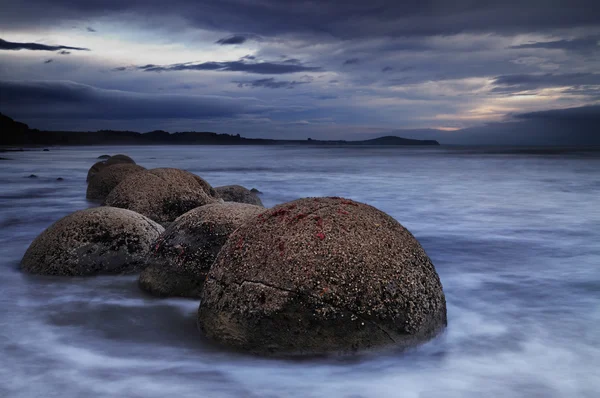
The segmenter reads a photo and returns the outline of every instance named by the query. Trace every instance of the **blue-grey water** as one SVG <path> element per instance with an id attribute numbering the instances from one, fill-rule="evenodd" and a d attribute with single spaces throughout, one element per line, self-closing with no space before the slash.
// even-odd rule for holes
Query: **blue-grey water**
<path id="1" fill-rule="evenodd" d="M 600 157 L 599 153 L 504 151 L 422 148 L 197 147 L 53 148 L 48 152 L 37 151 L 1 153 L 0 168 L 0 396 L 5 397 L 379 397 L 431 398 L 436 397 L 599 397 L 600 387 Z M 314 359 L 299 361 L 261 359 L 220 351 L 201 339 L 194 323 L 198 302 L 178 299 L 154 299 L 139 292 L 134 276 L 122 276 L 68 279 L 30 276 L 20 273 L 17 265 L 31 241 L 54 221 L 74 211 L 95 205 L 85 200 L 86 171 L 100 154 L 127 153 L 145 167 L 180 167 L 198 174 L 214 185 L 239 184 L 260 189 L 266 207 L 305 196 L 343 196 L 368 203 L 394 216 L 418 238 L 437 267 L 447 295 L 449 326 L 442 336 L 414 350 L 340 359 Z"/>

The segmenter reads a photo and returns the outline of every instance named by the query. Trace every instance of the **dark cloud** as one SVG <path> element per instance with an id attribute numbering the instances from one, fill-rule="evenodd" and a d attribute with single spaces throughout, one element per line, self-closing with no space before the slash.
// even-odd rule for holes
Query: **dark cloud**
<path id="1" fill-rule="evenodd" d="M 387 67 L 382 68 L 382 72 L 388 72 L 392 70 L 393 70 L 393 68 L 389 66 L 385 66 Z"/>
<path id="2" fill-rule="evenodd" d="M 45 61 L 44 60 L 44 64 L 48 64 L 53 62 L 53 59 L 49 59 Z"/>
<path id="3" fill-rule="evenodd" d="M 125 71 L 129 69 L 126 67 L 116 67 L 111 70 L 113 71 Z"/>
<path id="4" fill-rule="evenodd" d="M 54 46 L 41 44 L 37 43 L 27 43 L 11 42 L 0 39 L 0 50 L 25 50 L 48 51 L 68 50 L 89 51 L 87 48 L 73 47 L 61 45 Z"/>
<path id="5" fill-rule="evenodd" d="M 337 0 L 322 0 L 317 3 L 303 0 L 287 0 L 284 5 L 280 0 L 249 1 L 245 0 L 206 0 L 199 2 L 192 0 L 172 0 L 166 3 L 162 0 L 130 1 L 114 0 L 95 0 L 82 2 L 78 0 L 3 0 L 3 12 L 0 16 L 0 25 L 7 26 L 32 27 L 42 25 L 55 25 L 61 21 L 84 20 L 112 14 L 144 15 L 144 18 L 159 18 L 174 15 L 187 21 L 190 25 L 206 29 L 234 32 L 244 31 L 254 34 L 275 36 L 284 33 L 314 33 L 346 38 L 361 36 L 408 36 L 441 35 L 468 32 L 525 32 L 597 25 L 600 18 L 600 3 L 596 0 L 553 0 L 550 5 L 547 0 L 487 0 L 483 1 L 459 0 L 449 2 L 445 0 L 400 1 L 378 0 L 345 0 L 342 4 Z"/>
<path id="6" fill-rule="evenodd" d="M 192 63 L 188 63 L 168 65 L 157 65 L 151 64 L 137 67 L 137 69 L 149 72 L 189 71 L 211 71 L 234 72 L 242 72 L 256 74 L 287 74 L 301 72 L 315 72 L 324 70 L 320 67 L 315 67 L 305 66 L 301 64 L 293 63 L 257 62 L 247 62 L 244 58 L 238 61 L 218 62 Z"/>
<path id="7" fill-rule="evenodd" d="M 68 55 L 72 53 L 70 51 L 62 50 L 63 51 L 59 51 L 58 54 L 63 55 Z"/>
<path id="8" fill-rule="evenodd" d="M 541 111 L 524 113 L 513 116 L 518 119 L 533 120 L 543 120 L 551 122 L 567 121 L 575 123 L 585 121 L 594 122 L 596 126 L 600 125 L 600 105 L 589 105 L 591 106 L 578 107 L 562 109 L 558 109 Z M 599 133 L 599 139 L 600 137 L 600 131 Z"/>
<path id="9" fill-rule="evenodd" d="M 89 32 L 90 32 L 94 33 L 98 31 L 96 30 L 95 29 L 91 27 L 87 27 L 87 29 L 85 29 Z"/>
<path id="10" fill-rule="evenodd" d="M 51 119 L 143 119 L 172 119 L 179 118 L 198 119 L 232 117 L 243 114 L 261 113 L 269 109 L 256 100 L 230 97 L 163 94 L 152 94 L 103 89 L 67 81 L 42 81 L 22 82 L 0 81 L 0 101 L 3 105 L 3 111 L 16 117 L 37 117 Z"/>
<path id="11" fill-rule="evenodd" d="M 234 83 L 237 83 L 240 88 L 244 87 L 257 88 L 270 88 L 272 89 L 285 88 L 289 89 L 301 84 L 306 84 L 310 82 L 306 81 L 277 81 L 273 78 L 265 78 L 267 79 L 262 79 L 247 81 L 234 81 Z"/>
<path id="12" fill-rule="evenodd" d="M 511 93 L 555 87 L 576 87 L 600 85 L 600 74 L 596 73 L 581 73 L 553 74 L 550 73 L 546 74 L 519 74 L 498 76 L 494 78 L 493 83 L 496 87 L 491 91 L 499 93 Z"/>
<path id="13" fill-rule="evenodd" d="M 347 65 L 352 65 L 360 63 L 360 60 L 357 58 L 350 58 L 352 59 L 348 59 L 342 64 Z"/>
<path id="14" fill-rule="evenodd" d="M 591 52 L 600 50 L 598 43 L 600 40 L 600 36 L 590 36 L 569 40 L 561 40 L 530 43 L 509 47 L 513 49 L 554 49 L 570 51 Z"/>
<path id="15" fill-rule="evenodd" d="M 228 37 L 222 38 L 216 41 L 216 44 L 225 45 L 233 45 L 242 44 L 249 40 L 249 37 L 242 35 L 233 35 Z"/>

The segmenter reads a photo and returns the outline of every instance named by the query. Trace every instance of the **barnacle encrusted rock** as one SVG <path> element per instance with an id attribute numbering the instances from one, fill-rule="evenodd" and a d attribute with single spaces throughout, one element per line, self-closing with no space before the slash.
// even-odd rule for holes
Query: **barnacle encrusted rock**
<path id="1" fill-rule="evenodd" d="M 131 174 L 146 170 L 144 167 L 135 164 L 125 163 L 120 164 L 114 164 L 104 168 L 90 179 L 87 189 L 86 198 L 92 200 L 104 200 L 117 185 L 124 179 Z"/>
<path id="2" fill-rule="evenodd" d="M 242 186 L 238 185 L 229 185 L 227 186 L 216 187 L 215 189 L 219 195 L 224 201 L 229 202 L 245 203 L 259 206 L 263 206 L 261 199 L 253 192 Z"/>
<path id="3" fill-rule="evenodd" d="M 199 297 L 207 273 L 221 248 L 230 234 L 247 220 L 265 211 L 263 207 L 246 204 L 229 202 L 205 205 L 189 211 L 176 219 L 155 242 L 152 255 L 149 260 L 151 265 L 140 274 L 139 284 L 142 289 L 154 295 L 163 297 L 172 296 L 190 297 L 195 298 Z"/>
<path id="4" fill-rule="evenodd" d="M 133 211 L 110 207 L 97 207 L 75 212 L 54 223 L 34 240 L 26 252 L 21 262 L 21 269 L 28 273 L 48 275 L 79 276 L 138 272 L 145 267 L 152 244 L 164 230 L 159 224 Z"/>
<path id="5" fill-rule="evenodd" d="M 107 197 L 105 201 L 105 205 L 129 209 L 144 215 L 159 223 L 169 223 L 173 221 L 179 216 L 194 208 L 219 201 L 218 195 L 210 185 L 200 177 L 186 171 L 172 168 L 157 168 L 129 175 L 115 187 Z"/>
<path id="6" fill-rule="evenodd" d="M 422 247 L 410 232 L 390 216 L 371 206 L 341 198 L 306 198 L 277 206 L 248 221 L 231 235 L 221 250 L 209 273 L 203 289 L 198 315 L 198 326 L 207 337 L 229 347 L 262 355 L 306 355 L 330 353 L 344 353 L 378 348 L 389 345 L 408 347 L 430 339 L 443 330 L 447 323 L 445 298 L 437 272 Z"/>

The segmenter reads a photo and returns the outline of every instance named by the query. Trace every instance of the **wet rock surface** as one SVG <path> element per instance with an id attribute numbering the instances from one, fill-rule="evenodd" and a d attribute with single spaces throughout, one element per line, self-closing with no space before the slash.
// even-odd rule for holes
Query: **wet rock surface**
<path id="1" fill-rule="evenodd" d="M 200 206 L 218 202 L 218 196 L 209 184 L 201 178 L 184 170 L 169 168 L 159 168 L 140 172 L 128 176 L 115 187 L 107 197 L 104 204 L 111 206 L 129 209 L 144 215 L 157 222 L 163 224 L 169 223 L 188 211 Z"/>
<path id="2" fill-rule="evenodd" d="M 100 201 L 104 200 L 117 185 L 128 176 L 132 174 L 146 170 L 145 168 L 135 164 L 123 163 L 121 164 L 115 164 L 105 167 L 90 180 L 87 188 L 86 195 L 86 199 Z"/>
<path id="3" fill-rule="evenodd" d="M 233 202 L 250 204 L 260 206 L 264 206 L 261 200 L 256 194 L 256 193 L 242 186 L 238 185 L 230 185 L 226 186 L 216 187 L 215 189 L 223 200 L 227 202 Z"/>
<path id="4" fill-rule="evenodd" d="M 408 347 L 430 339 L 443 330 L 447 323 L 445 298 L 437 272 L 427 255 L 413 235 L 393 218 L 371 206 L 341 198 L 307 198 L 277 206 L 248 221 L 231 235 L 220 252 L 208 275 L 202 294 L 198 315 L 198 326 L 207 337 L 220 344 L 243 351 L 263 355 L 306 355 L 332 353 L 338 354 L 391 346 Z"/>
<path id="5" fill-rule="evenodd" d="M 263 207 L 239 203 L 217 203 L 199 207 L 188 212 L 176 219 L 165 231 L 154 244 L 149 266 L 140 275 L 139 284 L 142 289 L 154 295 L 163 297 L 174 296 L 199 298 L 206 276 L 218 253 L 230 234 L 247 220 L 265 211 Z"/>
<path id="6" fill-rule="evenodd" d="M 57 221 L 38 236 L 31 244 L 22 259 L 20 266 L 23 271 L 34 274 L 72 276 L 84 276 L 102 274 L 116 274 L 137 272 L 147 266 L 146 260 L 152 244 L 164 230 L 160 225 L 137 213 L 123 209 L 108 207 L 98 207 L 75 212 Z"/>

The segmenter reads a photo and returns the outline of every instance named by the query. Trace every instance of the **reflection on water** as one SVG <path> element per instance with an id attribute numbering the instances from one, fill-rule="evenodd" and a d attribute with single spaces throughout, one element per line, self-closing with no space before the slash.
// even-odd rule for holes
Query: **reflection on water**
<path id="1" fill-rule="evenodd" d="M 10 152 L 0 165 L 0 395 L 10 397 L 165 397 L 442 397 L 595 397 L 600 389 L 600 205 L 600 156 L 598 152 L 438 148 L 174 147 L 90 148 L 54 148 L 49 152 Z M 93 205 L 85 200 L 85 174 L 98 155 L 117 151 L 129 154 L 143 167 L 180 167 L 198 174 L 214 185 L 239 184 L 260 189 L 266 207 L 304 196 L 344 196 L 374 205 L 395 217 L 417 236 L 436 265 L 448 299 L 449 328 L 441 337 L 415 350 L 351 358 L 292 361 L 253 358 L 218 350 L 200 338 L 194 323 L 198 302 L 177 299 L 159 300 L 145 295 L 137 289 L 135 277 L 55 278 L 26 276 L 18 272 L 18 262 L 34 236 L 62 216 Z"/>

